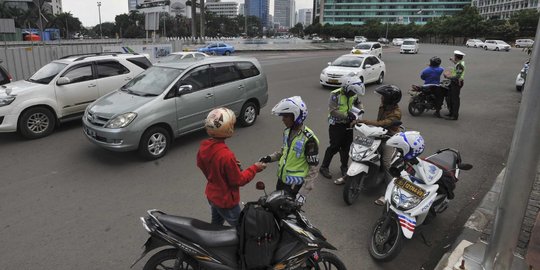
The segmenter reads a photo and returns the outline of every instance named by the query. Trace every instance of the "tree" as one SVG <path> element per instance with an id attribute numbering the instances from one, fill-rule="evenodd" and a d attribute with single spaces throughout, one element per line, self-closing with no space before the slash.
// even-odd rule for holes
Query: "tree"
<path id="1" fill-rule="evenodd" d="M 115 23 L 109 22 L 105 22 L 101 24 L 101 30 L 99 24 L 93 27 L 93 31 L 96 33 L 100 34 L 100 30 L 102 31 L 101 35 L 104 37 L 110 37 L 108 38 L 114 37 L 116 36 L 117 30 Z"/>
<path id="2" fill-rule="evenodd" d="M 71 37 L 67 35 L 69 35 L 73 36 L 74 33 L 80 32 L 82 28 L 82 24 L 78 18 L 73 17 L 73 15 L 69 12 L 63 12 L 65 13 L 60 13 L 54 17 L 54 27 L 59 28 L 62 34 L 63 32 L 66 39 Z"/>
<path id="3" fill-rule="evenodd" d="M 301 23 L 297 23 L 294 27 L 290 28 L 289 31 L 291 34 L 296 35 L 300 37 L 303 36 L 303 28 L 304 28 L 302 24 Z"/>
<path id="4" fill-rule="evenodd" d="M 517 23 L 519 28 L 519 35 L 526 37 L 535 37 L 536 29 L 538 25 L 540 14 L 537 10 L 533 9 L 527 9 L 525 10 L 521 10 L 513 14 L 510 19 L 510 23 Z"/>
<path id="5" fill-rule="evenodd" d="M 120 14 L 115 17 L 115 21 L 120 37 L 131 38 L 140 38 L 145 36 L 144 24 L 145 22 L 145 16 L 137 11 L 131 11 L 127 14 Z"/>

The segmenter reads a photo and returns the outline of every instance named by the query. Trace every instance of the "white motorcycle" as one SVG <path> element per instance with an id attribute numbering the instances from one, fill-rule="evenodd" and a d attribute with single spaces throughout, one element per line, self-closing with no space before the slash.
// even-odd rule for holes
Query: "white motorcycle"
<path id="1" fill-rule="evenodd" d="M 369 248 L 370 255 L 377 261 L 390 261 L 398 255 L 404 242 L 403 238 L 411 239 L 417 227 L 424 224 L 428 224 L 435 216 L 447 209 L 449 201 L 455 197 L 453 192 L 461 170 L 471 170 L 473 165 L 462 163 L 460 154 L 457 150 L 446 148 L 438 151 L 434 154 L 424 159 L 416 158 L 410 161 L 406 161 L 401 168 L 392 168 L 391 173 L 395 178 L 387 187 L 385 195 L 386 206 L 382 217 L 378 219 L 373 228 Z"/>

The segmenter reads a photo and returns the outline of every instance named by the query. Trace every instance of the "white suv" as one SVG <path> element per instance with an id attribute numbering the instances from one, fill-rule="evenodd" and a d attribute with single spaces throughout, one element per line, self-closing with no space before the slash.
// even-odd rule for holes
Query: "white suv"
<path id="1" fill-rule="evenodd" d="M 67 56 L 51 62 L 40 69 L 28 79 L 10 83 L 0 87 L 0 132 L 13 132 L 17 131 L 23 136 L 30 139 L 41 138 L 49 135 L 59 123 L 80 118 L 83 114 L 86 107 L 98 98 L 120 87 L 152 65 L 145 56 L 135 54 L 99 53 L 91 54 Z"/>
<path id="2" fill-rule="evenodd" d="M 351 53 L 352 54 L 368 54 L 376 56 L 382 59 L 382 47 L 380 43 L 378 42 L 364 42 L 356 45 L 352 48 Z"/>

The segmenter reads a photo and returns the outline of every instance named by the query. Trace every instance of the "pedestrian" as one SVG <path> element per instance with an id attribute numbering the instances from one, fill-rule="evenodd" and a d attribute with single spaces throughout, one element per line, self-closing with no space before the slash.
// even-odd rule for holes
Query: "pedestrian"
<path id="1" fill-rule="evenodd" d="M 305 201 L 305 196 L 313 189 L 315 180 L 317 176 L 317 168 L 319 161 L 318 155 L 319 149 L 319 141 L 313 131 L 304 124 L 308 114 L 308 108 L 299 95 L 281 100 L 272 110 L 272 114 L 282 117 L 282 120 L 285 127 L 282 138 L 282 145 L 280 151 L 275 152 L 260 159 L 260 161 L 267 163 L 272 162 L 279 161 L 277 176 L 276 190 L 284 190 L 301 202 Z"/>
<path id="2" fill-rule="evenodd" d="M 448 117 L 445 119 L 450 120 L 458 120 L 459 115 L 460 101 L 460 91 L 464 84 L 465 64 L 463 58 L 465 54 L 458 50 L 454 50 L 454 57 L 449 59 L 451 61 L 456 65 L 450 72 L 444 72 L 444 77 L 450 79 L 450 84 L 447 99 L 447 103 L 449 111 Z"/>
<path id="3" fill-rule="evenodd" d="M 365 88 L 361 79 L 353 75 L 347 79 L 342 88 L 339 88 L 331 92 L 329 102 L 329 113 L 328 117 L 329 127 L 329 136 L 330 144 L 327 148 L 319 171 L 325 178 L 332 179 L 332 174 L 330 173 L 329 166 L 334 155 L 339 152 L 341 167 L 340 165 L 341 177 L 345 176 L 348 168 L 349 152 L 351 144 L 353 140 L 353 131 L 350 127 L 350 123 L 358 117 L 355 111 L 361 111 L 362 105 L 357 96 L 365 94 Z M 345 182 L 343 177 L 334 180 L 334 184 L 342 184 Z"/>
<path id="4" fill-rule="evenodd" d="M 205 127 L 208 134 L 211 138 L 202 141 L 197 156 L 197 166 L 201 169 L 207 180 L 205 192 L 211 208 L 211 212 L 212 224 L 223 225 L 225 220 L 232 226 L 236 227 L 241 210 L 239 204 L 240 196 L 239 187 L 243 186 L 250 182 L 255 176 L 259 172 L 265 169 L 266 165 L 261 162 L 257 162 L 246 169 L 242 171 L 240 167 L 240 163 L 236 158 L 234 154 L 226 145 L 225 140 L 233 135 L 236 118 L 234 112 L 226 108 L 218 108 L 211 111 L 208 115 L 205 122 Z"/>
<path id="5" fill-rule="evenodd" d="M 434 116 L 441 118 L 440 111 L 446 94 L 444 88 L 440 87 L 440 83 L 441 83 L 440 79 L 441 75 L 444 71 L 444 70 L 440 65 L 442 61 L 439 57 L 435 56 L 430 59 L 429 66 L 424 69 L 421 73 L 420 77 L 424 82 L 424 87 L 429 87 L 430 91 L 432 91 L 435 96 L 435 109 Z"/>
<path id="6" fill-rule="evenodd" d="M 379 107 L 377 119 L 376 121 L 368 120 L 356 120 L 352 122 L 352 125 L 362 123 L 368 125 L 383 127 L 388 129 L 388 135 L 393 135 L 400 131 L 399 125 L 396 124 L 401 122 L 401 112 L 398 104 L 402 96 L 401 89 L 394 85 L 384 85 L 377 88 L 375 92 L 381 95 L 381 103 Z M 387 185 L 391 181 L 392 177 L 389 172 L 394 151 L 394 148 L 387 146 L 386 143 L 382 144 L 382 156 L 383 168 L 385 172 L 385 181 Z M 378 205 L 384 205 L 384 196 L 382 196 L 374 202 Z"/>

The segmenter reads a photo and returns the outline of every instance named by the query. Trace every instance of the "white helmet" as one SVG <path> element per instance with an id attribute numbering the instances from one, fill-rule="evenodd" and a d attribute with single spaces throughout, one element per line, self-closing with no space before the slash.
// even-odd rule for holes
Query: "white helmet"
<path id="1" fill-rule="evenodd" d="M 294 119 L 295 125 L 299 125 L 303 123 L 307 117 L 308 113 L 307 107 L 299 95 L 287 98 L 283 99 L 277 104 L 276 104 L 272 110 L 272 114 L 279 116 L 283 114 L 289 113 L 294 115 Z"/>
<path id="2" fill-rule="evenodd" d="M 386 141 L 386 145 L 397 148 L 402 153 L 404 158 L 407 160 L 413 159 L 423 153 L 425 146 L 424 140 L 420 133 L 416 131 L 407 131 L 405 132 L 401 132 L 396 134 Z"/>
<path id="3" fill-rule="evenodd" d="M 365 87 L 362 81 L 359 77 L 355 76 L 350 76 L 345 80 L 344 87 L 344 91 L 346 94 L 352 91 L 354 94 L 359 95 L 364 95 L 365 93 Z"/>
<path id="4" fill-rule="evenodd" d="M 208 115 L 205 121 L 205 127 L 207 132 L 211 137 L 218 138 L 227 138 L 231 137 L 234 131 L 234 126 L 236 122 L 236 117 L 233 111 L 227 108 L 217 108 L 211 111 Z"/>

